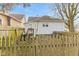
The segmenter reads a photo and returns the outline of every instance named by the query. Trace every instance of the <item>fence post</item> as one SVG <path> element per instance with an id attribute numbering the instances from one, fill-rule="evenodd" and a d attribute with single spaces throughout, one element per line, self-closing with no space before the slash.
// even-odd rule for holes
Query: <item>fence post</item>
<path id="1" fill-rule="evenodd" d="M 36 55 L 36 45 L 34 46 L 35 48 L 35 57 Z"/>

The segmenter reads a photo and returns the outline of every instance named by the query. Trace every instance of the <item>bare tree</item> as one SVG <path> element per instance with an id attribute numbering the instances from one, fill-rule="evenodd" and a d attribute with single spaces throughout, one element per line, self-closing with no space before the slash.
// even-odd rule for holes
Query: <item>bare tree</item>
<path id="1" fill-rule="evenodd" d="M 77 3 L 62 3 L 60 4 L 56 4 L 56 7 L 58 12 L 62 19 L 63 21 L 64 19 L 64 24 L 65 22 L 66 26 L 70 32 L 74 32 L 75 31 L 74 28 L 74 21 L 79 17 L 77 16 L 79 12 L 78 7 L 79 9 L 79 4 Z"/>
<path id="2" fill-rule="evenodd" d="M 9 11 L 15 6 L 19 6 L 20 5 L 25 8 L 26 7 L 31 5 L 27 3 L 1 3 L 0 6 L 0 11 L 1 9 L 4 13 Z"/>

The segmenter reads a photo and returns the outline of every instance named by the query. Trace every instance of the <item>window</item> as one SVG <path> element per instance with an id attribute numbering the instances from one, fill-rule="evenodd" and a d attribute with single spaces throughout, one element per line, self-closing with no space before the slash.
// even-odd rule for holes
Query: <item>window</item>
<path id="1" fill-rule="evenodd" d="M 11 17 L 8 17 L 7 21 L 8 25 L 9 27 L 10 25 L 10 23 Z"/>
<path id="2" fill-rule="evenodd" d="M 43 24 L 43 27 L 48 27 L 48 24 Z"/>
<path id="3" fill-rule="evenodd" d="M 46 26 L 47 27 L 48 27 L 47 23 Z"/>
<path id="4" fill-rule="evenodd" d="M 45 24 L 43 24 L 43 27 L 45 27 Z"/>
<path id="5" fill-rule="evenodd" d="M 0 18 L 0 25 L 2 25 L 2 20 Z"/>

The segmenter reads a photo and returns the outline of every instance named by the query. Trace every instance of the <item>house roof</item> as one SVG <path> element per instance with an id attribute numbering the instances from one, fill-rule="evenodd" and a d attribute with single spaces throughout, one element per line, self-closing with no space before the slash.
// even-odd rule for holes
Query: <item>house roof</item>
<path id="1" fill-rule="evenodd" d="M 63 22 L 63 20 L 58 18 L 53 18 L 49 16 L 43 16 L 41 17 L 30 17 L 28 18 L 28 22 Z"/>
<path id="2" fill-rule="evenodd" d="M 23 20 L 21 19 L 25 16 L 22 14 L 11 14 L 9 15 L 18 19 L 19 20 Z"/>
<path id="3" fill-rule="evenodd" d="M 21 21 L 24 16 L 25 15 L 19 14 L 8 14 L 0 13 L 0 15 L 2 15 L 10 17 L 19 22 L 21 22 Z"/>

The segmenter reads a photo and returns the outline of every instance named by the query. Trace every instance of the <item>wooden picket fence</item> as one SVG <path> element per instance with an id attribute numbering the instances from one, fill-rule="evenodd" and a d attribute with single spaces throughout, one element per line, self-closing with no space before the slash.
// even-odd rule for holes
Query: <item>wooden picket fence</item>
<path id="1" fill-rule="evenodd" d="M 15 52 L 15 49 L 16 41 L 23 31 L 23 29 L 12 29 L 8 30 L 0 30 L 0 55 L 9 55 L 11 54 L 9 54 L 11 49 L 12 49 L 12 54 L 11 55 L 15 55 L 14 50 Z"/>
<path id="2" fill-rule="evenodd" d="M 65 33 L 67 32 L 63 33 L 65 32 L 60 33 L 56 32 L 58 33 L 54 33 L 53 35 L 36 35 L 36 37 L 35 38 L 31 37 L 32 38 L 26 38 L 26 41 L 18 41 L 18 45 L 17 48 L 18 46 L 17 51 L 18 52 L 17 55 L 21 55 L 34 56 L 32 55 L 37 56 L 62 56 L 60 55 L 64 56 L 67 55 L 65 56 L 69 55 L 67 56 L 74 55 L 72 56 L 78 55 L 78 42 L 79 34 L 77 33 Z"/>
<path id="3" fill-rule="evenodd" d="M 25 42 L 22 38 L 22 40 L 20 40 L 21 36 L 18 36 L 18 39 L 14 41 L 14 44 L 11 43 L 13 42 L 12 37 L 10 41 L 9 39 L 10 45 L 11 46 L 6 46 L 7 43 L 8 45 L 8 40 L 6 41 L 5 42 L 6 38 L 4 41 L 4 37 L 1 42 L 1 38 L 0 41 L 2 45 L 1 49 L 0 47 L 1 51 L 1 55 L 4 56 L 8 56 L 6 55 L 13 56 L 75 56 L 79 55 L 79 46 L 78 41 L 79 43 L 78 37 L 79 39 L 79 33 L 76 33 L 72 32 L 74 33 L 66 32 L 55 32 L 54 34 L 48 35 L 44 35 L 42 34 L 34 36 L 36 37 L 31 36 L 27 36 Z"/>

